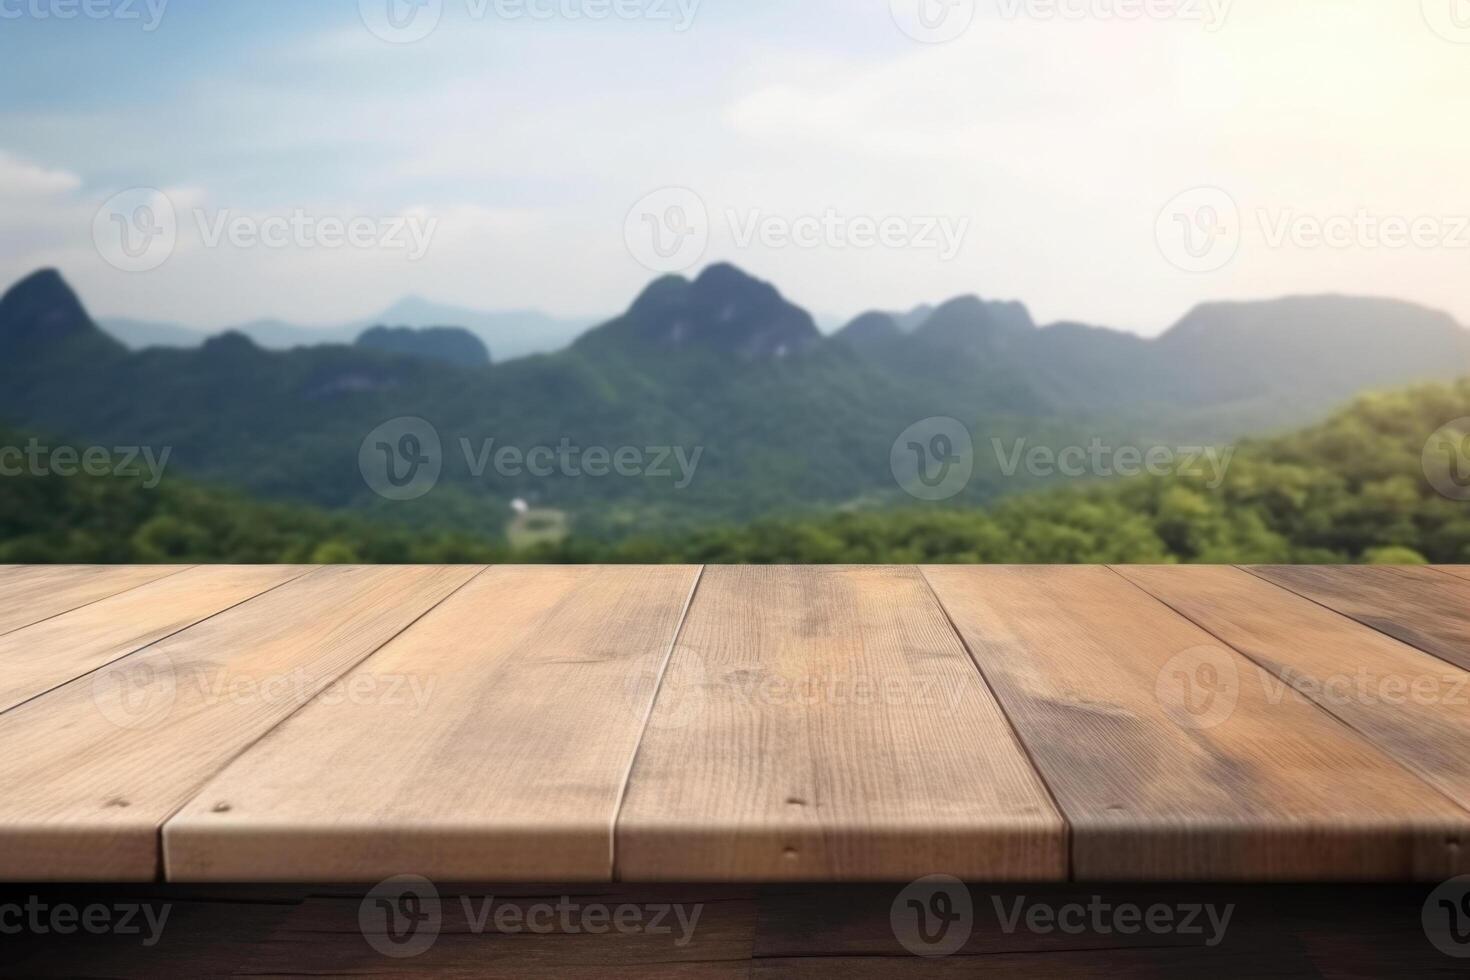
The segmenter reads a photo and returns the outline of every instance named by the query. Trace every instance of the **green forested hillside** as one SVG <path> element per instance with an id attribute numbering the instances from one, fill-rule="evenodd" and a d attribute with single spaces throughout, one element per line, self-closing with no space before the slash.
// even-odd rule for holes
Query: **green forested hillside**
<path id="1" fill-rule="evenodd" d="M 514 554 L 492 540 L 467 535 L 421 534 L 303 508 L 260 504 L 170 478 L 151 491 L 133 479 L 23 476 L 0 478 L 0 562 L 153 562 L 158 561 L 313 562 L 602 561 L 797 562 L 1301 562 L 1422 561 L 1470 564 L 1470 502 L 1451 500 L 1434 491 L 1424 473 L 1423 452 L 1429 437 L 1447 423 L 1470 416 L 1469 381 L 1365 396 L 1323 424 L 1289 436 L 1242 444 L 1221 487 L 1211 490 L 1201 478 L 1179 476 L 1096 483 L 1083 488 L 1027 494 L 985 510 L 944 506 L 840 514 L 813 521 L 787 521 L 632 540 L 613 545 L 583 538 Z M 0 433 L 0 444 L 19 445 L 15 435 Z"/>
<path id="2" fill-rule="evenodd" d="M 988 509 L 913 509 L 901 512 L 844 514 L 816 522 L 783 522 L 692 535 L 677 542 L 630 542 L 613 553 L 618 560 L 683 560 L 722 563 L 968 562 L 991 563 L 1191 562 L 1202 563 L 1470 562 L 1470 503 L 1441 496 L 1427 481 L 1423 458 L 1427 440 L 1445 425 L 1470 415 L 1470 379 L 1460 382 L 1364 396 L 1320 425 L 1286 437 L 1241 444 L 1222 486 L 1211 490 L 1202 477 L 1177 476 L 1096 483 L 1084 488 L 1027 494 Z"/>
<path id="3" fill-rule="evenodd" d="M 1445 314 L 1390 301 L 1328 297 L 1202 307 L 1159 340 L 1077 325 L 1037 326 L 1024 306 L 965 297 L 941 305 L 908 331 L 882 313 L 833 338 L 821 336 L 809 315 L 773 288 L 729 266 L 715 265 L 692 280 L 669 276 L 650 285 L 626 312 L 559 353 L 474 368 L 350 345 L 267 351 L 240 334 L 225 334 L 196 349 L 130 351 L 100 330 L 58 272 L 39 272 L 0 296 L 0 420 L 26 431 L 53 433 L 85 445 L 170 447 L 173 475 L 228 487 L 258 499 L 356 511 L 372 522 L 501 538 L 516 500 L 566 517 L 574 537 L 613 542 L 634 535 L 692 533 L 713 523 L 742 524 L 768 517 L 818 521 L 836 509 L 899 506 L 909 501 L 892 478 L 890 454 L 896 438 L 919 420 L 952 416 L 976 435 L 975 473 L 954 505 L 973 508 L 1048 486 L 1047 478 L 1002 474 L 987 449 L 992 438 L 1067 446 L 1097 437 L 1127 445 L 1216 443 L 1246 432 L 1281 431 L 1309 423 L 1361 390 L 1457 377 L 1470 370 L 1470 334 Z M 358 451 L 381 424 L 406 417 L 428 420 L 441 445 L 442 472 L 434 494 L 388 506 L 365 483 Z M 686 484 L 668 471 L 588 479 L 577 473 L 486 470 L 490 446 L 522 452 L 561 446 L 649 455 L 674 447 L 699 459 Z"/>
<path id="4" fill-rule="evenodd" d="M 0 563 L 90 563 L 113 564 L 199 562 L 266 563 L 429 563 L 493 562 L 505 559 L 505 550 L 473 537 L 419 534 L 397 526 L 378 526 L 360 519 L 294 506 L 257 503 L 237 494 L 204 488 L 169 476 L 150 490 L 143 479 L 112 476 L 39 476 L 26 474 L 0 476 Z M 26 439 L 0 429 L 0 446 L 25 446 Z"/>

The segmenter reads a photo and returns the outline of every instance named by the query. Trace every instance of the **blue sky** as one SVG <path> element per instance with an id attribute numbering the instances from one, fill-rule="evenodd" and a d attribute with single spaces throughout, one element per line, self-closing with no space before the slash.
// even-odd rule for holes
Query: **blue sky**
<path id="1" fill-rule="evenodd" d="M 966 292 L 1025 300 L 1042 320 L 1075 319 L 1156 333 L 1197 301 L 1327 291 L 1387 293 L 1443 307 L 1470 322 L 1470 234 L 1459 248 L 1453 222 L 1470 211 L 1464 181 L 1470 44 L 1453 44 L 1418 0 L 1212 0 L 1219 22 L 1196 19 L 1195 0 L 1178 0 L 1174 17 L 1119 20 L 1108 0 L 1071 0 L 1076 16 L 1046 17 L 1045 0 L 952 0 L 974 20 L 945 44 L 915 41 L 888 0 L 683 0 L 693 16 L 687 31 L 657 17 L 475 16 L 476 0 L 445 0 L 438 28 L 415 44 L 388 44 L 369 29 L 358 0 L 171 0 L 150 32 L 146 0 L 134 0 L 141 20 L 35 17 L 67 0 L 0 0 L 0 278 L 8 282 L 41 265 L 59 265 L 94 311 L 218 326 L 268 315 L 324 324 L 369 315 L 409 292 L 460 305 L 594 315 L 618 311 L 655 272 L 626 238 L 630 208 L 659 188 L 690 188 L 707 211 L 708 242 L 692 265 L 727 258 L 774 282 L 793 299 L 827 316 L 909 306 Z M 201 215 L 262 219 L 303 211 L 313 216 L 434 219 L 432 243 L 421 259 L 390 249 L 210 245 L 200 240 Z M 159 188 L 179 214 L 178 243 L 162 266 L 140 273 L 115 269 L 94 245 L 93 219 L 112 194 L 134 187 Z M 1184 191 L 1223 188 L 1239 211 L 1239 246 L 1218 269 L 1183 269 L 1160 239 L 1160 217 Z M 851 221 L 901 219 L 913 240 L 875 246 L 828 238 L 806 244 L 739 233 L 747 222 L 797 223 L 826 215 Z M 1377 222 L 1434 218 L 1440 231 L 1407 248 L 1360 240 L 1329 247 L 1277 231 L 1357 215 Z M 916 244 L 927 221 L 962 223 L 965 236 L 952 256 Z M 592 0 L 543 0 L 574 12 Z"/>

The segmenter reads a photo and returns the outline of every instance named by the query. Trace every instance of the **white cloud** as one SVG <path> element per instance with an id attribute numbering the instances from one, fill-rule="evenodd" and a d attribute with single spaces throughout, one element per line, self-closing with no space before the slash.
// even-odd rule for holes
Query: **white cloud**
<path id="1" fill-rule="evenodd" d="M 81 178 L 67 171 L 48 169 L 0 150 L 0 199 L 25 198 L 40 196 L 49 197 L 77 190 L 81 185 Z"/>

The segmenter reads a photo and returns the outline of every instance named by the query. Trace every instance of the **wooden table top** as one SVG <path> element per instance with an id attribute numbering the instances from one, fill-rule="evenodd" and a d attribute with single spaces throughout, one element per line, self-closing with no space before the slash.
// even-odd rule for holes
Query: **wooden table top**
<path id="1" fill-rule="evenodd" d="M 406 873 L 455 882 L 895 882 L 941 872 L 976 881 L 1435 881 L 1470 872 L 1470 569 L 1415 567 L 178 567 L 2 567 L 0 583 L 0 881 L 366 882 Z"/>

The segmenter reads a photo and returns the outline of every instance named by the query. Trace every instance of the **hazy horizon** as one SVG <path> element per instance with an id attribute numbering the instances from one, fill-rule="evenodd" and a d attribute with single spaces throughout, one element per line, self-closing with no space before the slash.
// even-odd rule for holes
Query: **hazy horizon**
<path id="1" fill-rule="evenodd" d="M 132 4 L 142 20 L 10 16 L 0 20 L 0 51 L 14 80 L 0 119 L 0 278 L 12 283 L 39 267 L 59 267 L 95 315 L 215 328 L 265 319 L 323 327 L 368 318 L 415 294 L 437 304 L 595 320 L 616 315 L 657 274 L 731 261 L 829 324 L 874 309 L 899 311 L 965 294 L 1026 303 L 1039 323 L 1074 320 L 1156 336 L 1198 303 L 1324 293 L 1394 297 L 1470 319 L 1463 283 L 1470 215 L 1455 173 L 1470 144 L 1460 120 L 1470 94 L 1470 46 L 1442 0 L 1387 5 L 1369 0 L 1157 0 L 1158 15 L 1121 20 L 1108 0 L 953 0 L 928 44 L 911 0 L 806 3 L 628 0 L 629 17 L 588 20 L 578 0 L 529 7 L 454 0 L 192 6 Z M 166 260 L 146 271 L 124 271 L 96 242 L 112 219 L 166 201 L 178 228 Z M 230 244 L 229 222 L 281 222 L 296 214 L 311 222 L 374 220 L 381 237 L 372 246 Z M 383 34 L 388 3 L 431 31 L 409 44 Z M 693 215 L 700 248 L 648 250 L 641 229 L 683 244 Z M 393 221 L 419 227 L 423 241 L 383 245 Z"/>

